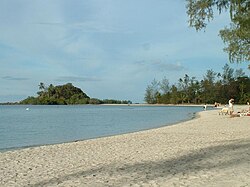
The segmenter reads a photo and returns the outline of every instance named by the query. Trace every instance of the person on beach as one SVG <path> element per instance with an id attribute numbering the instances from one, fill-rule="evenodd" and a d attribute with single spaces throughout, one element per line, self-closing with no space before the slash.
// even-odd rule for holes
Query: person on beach
<path id="1" fill-rule="evenodd" d="M 203 107 L 204 110 L 208 109 L 207 108 L 206 102 L 205 105 Z"/>
<path id="2" fill-rule="evenodd" d="M 232 115 L 234 110 L 233 111 L 233 107 L 234 99 L 232 97 L 229 101 L 229 114 Z"/>

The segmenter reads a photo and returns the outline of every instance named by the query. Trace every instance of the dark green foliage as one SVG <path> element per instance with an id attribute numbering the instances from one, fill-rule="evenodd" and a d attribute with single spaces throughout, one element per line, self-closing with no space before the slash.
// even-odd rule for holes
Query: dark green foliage
<path id="1" fill-rule="evenodd" d="M 95 98 L 91 98 L 90 100 L 89 98 L 89 104 L 103 104 L 103 101 L 99 99 Z"/>
<path id="2" fill-rule="evenodd" d="M 39 86 L 39 92 L 37 92 L 38 96 L 39 97 L 29 97 L 26 99 L 20 102 L 20 104 L 31 104 L 38 105 L 36 104 L 43 105 L 58 105 L 77 104 L 87 104 L 90 98 L 90 97 L 85 94 L 82 90 L 76 87 L 75 87 L 70 83 L 64 85 L 54 86 L 51 83 L 47 88 L 44 83 L 40 83 Z"/>
<path id="3" fill-rule="evenodd" d="M 237 103 L 242 104 L 246 104 L 246 102 L 250 102 L 250 77 L 246 76 L 242 69 L 235 70 L 231 68 L 227 63 L 223 68 L 223 73 L 217 73 L 212 70 L 208 70 L 201 81 L 196 80 L 195 77 L 190 78 L 187 74 L 182 78 L 180 78 L 177 85 L 169 86 L 168 82 L 164 76 L 163 82 L 167 83 L 167 92 L 162 90 L 159 86 L 159 82 L 154 79 L 151 84 L 147 86 L 145 96 L 145 101 L 150 104 L 181 104 L 188 103 L 199 104 L 204 103 L 213 104 L 216 102 L 223 103 L 227 103 L 230 98 L 234 98 Z"/>
<path id="4" fill-rule="evenodd" d="M 39 104 L 38 98 L 32 97 L 30 96 L 24 100 L 19 103 L 21 104 Z"/>
<path id="5" fill-rule="evenodd" d="M 125 100 L 119 100 L 109 99 L 105 99 L 101 102 L 104 104 L 132 104 L 132 102 L 128 100 L 129 101 Z"/>
<path id="6" fill-rule="evenodd" d="M 114 100 L 110 99 L 102 100 L 95 98 L 91 98 L 79 88 L 75 87 L 70 83 L 68 83 L 64 85 L 54 86 L 51 83 L 47 88 L 44 83 L 40 83 L 38 86 L 40 91 L 37 92 L 38 96 L 39 97 L 29 97 L 19 102 L 19 104 L 23 104 L 42 105 L 64 105 L 85 104 L 129 104 L 133 103 L 130 101 L 126 101 Z"/>

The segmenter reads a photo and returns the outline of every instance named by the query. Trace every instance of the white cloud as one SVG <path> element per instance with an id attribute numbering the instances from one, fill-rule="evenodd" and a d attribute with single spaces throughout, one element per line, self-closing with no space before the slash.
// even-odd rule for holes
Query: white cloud
<path id="1" fill-rule="evenodd" d="M 3 76 L 2 79 L 12 81 L 20 81 L 29 80 L 29 78 L 23 77 L 19 77 L 7 76 Z"/>
<path id="2" fill-rule="evenodd" d="M 194 29 L 188 28 L 187 18 L 184 1 L 125 0 L 127 1 L 111 0 L 104 1 L 100 0 L 76 0 L 72 1 L 62 0 L 40 0 L 36 1 L 30 0 L 17 1 L 1 0 L 0 5 L 0 71 L 1 77 L 0 81 L 3 88 L 0 95 L 13 94 L 10 90 L 14 87 L 18 88 L 20 93 L 29 95 L 37 91 L 37 84 L 42 81 L 48 84 L 58 81 L 72 81 L 88 91 L 91 96 L 102 98 L 117 96 L 121 98 L 127 96 L 138 98 L 142 97 L 147 84 L 154 78 L 159 79 L 167 75 L 171 82 L 189 72 L 194 76 L 202 73 L 211 66 L 216 68 L 220 62 L 222 67 L 228 59 L 222 51 L 223 43 L 217 35 L 219 28 L 223 27 L 228 20 L 223 16 L 209 24 L 205 33 L 201 32 L 197 33 Z M 32 77 L 32 80 L 19 81 L 18 79 Z"/>

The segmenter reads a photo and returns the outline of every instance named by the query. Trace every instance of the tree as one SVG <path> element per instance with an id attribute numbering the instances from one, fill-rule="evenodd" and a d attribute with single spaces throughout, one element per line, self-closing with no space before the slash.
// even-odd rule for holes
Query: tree
<path id="1" fill-rule="evenodd" d="M 211 68 L 210 70 L 207 70 L 205 77 L 204 75 L 204 80 L 207 80 L 211 86 L 212 85 L 213 85 L 217 74 L 218 73 L 214 72 Z"/>
<path id="2" fill-rule="evenodd" d="M 183 104 L 186 100 L 187 100 L 189 104 L 189 92 L 188 88 L 191 80 L 190 79 L 190 78 L 186 73 L 183 79 L 181 77 L 179 80 L 179 87 L 180 97 L 182 101 Z"/>
<path id="3" fill-rule="evenodd" d="M 227 64 L 225 64 L 223 68 L 223 75 L 222 73 L 223 82 L 224 84 L 228 84 L 232 81 L 234 80 L 234 75 L 233 77 L 234 73 L 234 69 L 233 69 Z"/>
<path id="4" fill-rule="evenodd" d="M 197 104 L 202 103 L 206 103 L 213 104 L 216 102 L 223 103 L 227 103 L 229 98 L 233 97 L 237 103 L 241 104 L 245 104 L 246 102 L 250 102 L 250 77 L 246 75 L 242 69 L 238 69 L 234 70 L 227 64 L 223 68 L 223 72 L 221 73 L 214 72 L 212 69 L 206 71 L 204 75 L 202 80 L 198 81 L 195 77 L 189 77 L 186 73 L 184 77 L 179 79 L 177 84 L 169 85 L 165 76 L 161 82 L 160 80 L 160 87 L 156 80 L 152 81 L 151 85 L 148 86 L 146 90 L 145 99 L 148 103 L 173 104 L 188 103 L 195 103 Z M 162 85 L 163 82 L 165 82 L 167 86 L 165 87 L 166 93 L 163 92 Z M 161 93 L 157 90 L 161 89 Z"/>
<path id="5" fill-rule="evenodd" d="M 238 87 L 239 102 L 243 104 L 245 104 L 245 103 L 250 101 L 250 78 L 249 78 L 246 76 L 241 76 L 243 77 L 238 77 L 236 81 L 236 84 Z"/>
<path id="6" fill-rule="evenodd" d="M 38 97 L 29 97 L 19 103 L 24 104 L 34 104 L 49 105 L 64 104 L 62 105 L 71 104 L 87 104 L 90 98 L 90 97 L 79 88 L 75 87 L 70 83 L 68 83 L 64 85 L 54 86 L 51 83 L 47 88 L 44 83 L 40 82 L 39 87 Z"/>
<path id="7" fill-rule="evenodd" d="M 48 88 L 48 97 L 50 97 L 54 95 L 55 93 L 55 86 L 54 88 L 53 84 L 50 84 Z"/>
<path id="8" fill-rule="evenodd" d="M 242 68 L 235 70 L 235 76 L 234 74 L 235 79 L 238 79 L 240 77 L 244 77 L 245 75 L 245 73 Z"/>
<path id="9" fill-rule="evenodd" d="M 38 85 L 40 91 L 37 92 L 38 95 L 42 97 L 45 91 L 45 87 L 46 88 L 44 83 L 43 82 L 39 82 L 41 83 Z"/>
<path id="10" fill-rule="evenodd" d="M 177 104 L 178 102 L 178 90 L 176 86 L 174 85 L 172 85 L 171 88 L 171 97 L 170 102 L 174 104 Z"/>
<path id="11" fill-rule="evenodd" d="M 167 78 L 165 76 L 162 81 L 160 83 L 160 88 L 163 94 L 167 94 L 170 90 L 169 82 Z"/>
<path id="12" fill-rule="evenodd" d="M 44 91 L 45 89 L 45 84 L 43 82 L 39 82 L 41 83 L 37 86 L 39 86 L 39 90 Z"/>
<path id="13" fill-rule="evenodd" d="M 193 77 L 190 80 L 190 82 L 188 88 L 188 104 L 189 102 L 196 103 L 197 103 L 199 99 L 198 96 L 200 87 L 199 82 L 195 79 L 197 78 Z"/>
<path id="14" fill-rule="evenodd" d="M 156 104 L 159 96 L 159 82 L 154 79 L 151 83 L 151 84 L 147 86 L 145 95 L 144 99 L 147 103 L 152 104 Z"/>
<path id="15" fill-rule="evenodd" d="M 215 102 L 216 99 L 215 94 L 216 96 L 215 91 L 215 80 L 217 73 L 215 72 L 211 69 L 209 71 L 208 69 L 204 77 L 203 78 L 202 87 L 204 92 L 203 93 L 204 103 L 211 103 Z"/>
<path id="16" fill-rule="evenodd" d="M 214 16 L 215 7 L 220 13 L 225 10 L 229 10 L 231 21 L 230 28 L 225 27 L 224 29 L 220 31 L 220 35 L 222 39 L 227 46 L 224 50 L 228 53 L 230 62 L 237 62 L 237 63 L 246 61 L 250 61 L 250 17 L 250 0 L 187 0 L 187 13 L 189 17 L 189 25 L 194 28 L 198 31 L 206 28 L 208 22 L 212 20 Z M 249 67 L 250 70 L 250 64 Z"/>
<path id="17" fill-rule="evenodd" d="M 157 100 L 159 103 L 163 103 L 166 104 L 170 103 L 170 87 L 168 79 L 165 76 L 159 84 L 160 89 L 160 93 L 158 95 Z"/>

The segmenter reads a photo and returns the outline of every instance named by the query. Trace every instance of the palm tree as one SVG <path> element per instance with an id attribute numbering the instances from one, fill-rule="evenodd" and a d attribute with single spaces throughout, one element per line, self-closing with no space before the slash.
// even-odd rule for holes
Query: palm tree
<path id="1" fill-rule="evenodd" d="M 39 88 L 40 92 L 39 90 L 37 93 L 39 96 L 43 96 L 44 94 L 45 88 L 45 84 L 41 82 L 40 82 L 39 86 L 38 84 Z"/>
<path id="2" fill-rule="evenodd" d="M 45 89 L 45 84 L 43 82 L 39 82 L 41 83 L 37 86 L 39 86 L 39 90 L 44 91 Z"/>

